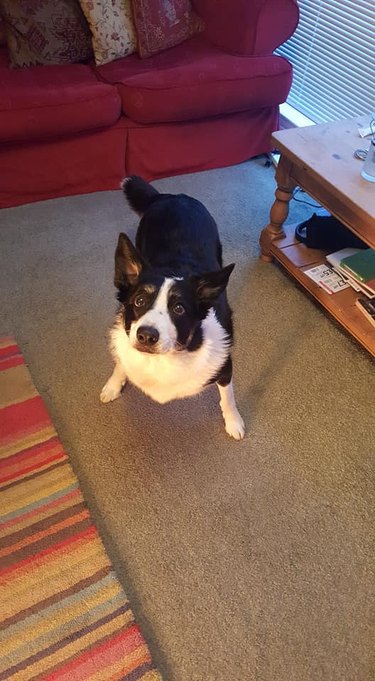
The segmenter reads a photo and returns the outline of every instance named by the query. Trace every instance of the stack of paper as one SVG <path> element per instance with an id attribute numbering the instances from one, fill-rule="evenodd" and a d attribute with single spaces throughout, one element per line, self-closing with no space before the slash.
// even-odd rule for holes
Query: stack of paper
<path id="1" fill-rule="evenodd" d="M 356 291 L 364 294 L 371 299 L 375 294 L 375 249 L 367 249 L 345 248 L 326 256 L 327 261 L 331 264 L 334 270 L 343 277 L 346 282 Z"/>

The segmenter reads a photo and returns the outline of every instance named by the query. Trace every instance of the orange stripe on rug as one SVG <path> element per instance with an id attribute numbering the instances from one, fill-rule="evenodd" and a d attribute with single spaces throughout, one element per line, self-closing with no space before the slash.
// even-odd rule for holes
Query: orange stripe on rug
<path id="1" fill-rule="evenodd" d="M 60 554 L 61 558 L 65 558 L 67 554 L 67 549 L 71 547 L 73 550 L 75 543 L 91 542 L 92 538 L 97 536 L 97 532 L 95 527 L 91 525 L 87 528 L 71 536 L 66 539 L 55 544 L 52 542 L 50 547 L 28 557 L 20 560 L 14 564 L 0 570 L 0 579 L 12 572 L 17 572 L 23 570 L 29 571 L 30 566 L 34 563 L 38 566 L 42 564 L 48 564 L 49 559 L 54 559 L 56 552 Z"/>
<path id="2" fill-rule="evenodd" d="M 70 518 L 68 518 L 43 531 L 38 532 L 2 550 L 0 548 L 0 558 L 11 554 L 31 544 L 33 544 L 39 540 L 58 533 L 61 530 L 73 526 L 78 522 L 89 517 L 88 511 L 86 510 Z"/>
<path id="3" fill-rule="evenodd" d="M 69 501 L 81 496 L 80 489 L 75 489 L 67 494 L 52 501 L 43 505 L 42 509 L 38 507 L 38 508 L 29 511 L 14 518 L 12 518 L 2 524 L 1 528 L 5 533 L 5 530 L 15 525 L 23 524 L 26 521 L 31 518 L 38 517 L 42 517 L 46 514 L 51 510 Z"/>

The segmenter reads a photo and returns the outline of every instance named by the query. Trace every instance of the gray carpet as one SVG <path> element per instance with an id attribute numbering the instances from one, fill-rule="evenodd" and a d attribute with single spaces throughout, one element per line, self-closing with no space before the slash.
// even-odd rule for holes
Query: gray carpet
<path id="1" fill-rule="evenodd" d="M 110 556 L 127 591 L 156 661 L 168 681 L 370 681 L 371 672 L 374 581 L 372 573 L 374 416 L 375 375 L 372 360 L 319 309 L 277 266 L 261 263 L 258 258 L 258 234 L 267 221 L 274 190 L 274 171 L 259 158 L 241 166 L 157 181 L 155 186 L 166 191 L 183 191 L 203 200 L 219 222 L 224 245 L 225 261 L 237 263 L 228 291 L 236 319 L 235 385 L 239 406 L 247 426 L 247 437 L 241 444 L 229 439 L 224 432 L 215 386 L 196 398 L 159 407 L 129 385 L 119 401 L 101 406 L 98 395 L 112 368 L 106 345 L 106 330 L 116 308 L 112 283 L 113 253 L 118 232 L 124 229 L 134 236 L 136 219 L 125 204 L 121 192 L 108 192 L 44 202 L 1 211 L 1 331 L 16 336 L 75 469 Z M 290 211 L 293 222 L 314 210 L 294 201 Z"/>

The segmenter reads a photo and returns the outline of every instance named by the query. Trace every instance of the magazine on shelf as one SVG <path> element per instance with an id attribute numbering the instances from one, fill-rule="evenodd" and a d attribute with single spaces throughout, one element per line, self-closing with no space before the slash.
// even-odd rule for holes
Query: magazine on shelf
<path id="1" fill-rule="evenodd" d="M 333 268 L 324 264 L 317 265 L 307 270 L 304 270 L 304 274 L 306 275 L 315 282 L 323 289 L 330 294 L 336 293 L 346 288 L 349 288 L 349 284 L 345 281 L 341 275 L 335 272 Z"/>
<path id="2" fill-rule="evenodd" d="M 375 279 L 375 249 L 369 248 L 365 249 L 361 249 L 359 252 L 351 254 L 342 258 L 340 265 L 342 267 L 352 276 L 357 280 L 366 283 Z"/>
<path id="3" fill-rule="evenodd" d="M 375 297 L 370 299 L 364 298 L 358 298 L 356 301 L 356 305 L 370 323 L 375 327 Z"/>
<path id="4" fill-rule="evenodd" d="M 327 255 L 326 258 L 328 262 L 338 274 L 340 274 L 347 283 L 357 292 L 363 293 L 365 295 L 370 298 L 375 295 L 375 281 L 364 282 L 356 279 L 350 272 L 342 267 L 341 263 L 344 258 L 360 253 L 364 249 L 350 248 L 345 248 Z"/>

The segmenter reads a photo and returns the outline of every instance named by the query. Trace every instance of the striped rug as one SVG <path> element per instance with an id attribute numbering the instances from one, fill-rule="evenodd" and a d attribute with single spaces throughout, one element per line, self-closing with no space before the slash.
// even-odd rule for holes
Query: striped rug
<path id="1" fill-rule="evenodd" d="M 0 681 L 11 679 L 15 681 L 57 680 L 72 681 L 101 681 L 122 679 L 128 681 L 161 681 L 160 675 L 154 668 L 148 648 L 134 619 L 128 600 L 117 579 L 85 504 L 77 481 L 41 398 L 35 388 L 18 347 L 12 337 L 0 338 L 0 509 L 1 517 L 0 540 Z"/>

